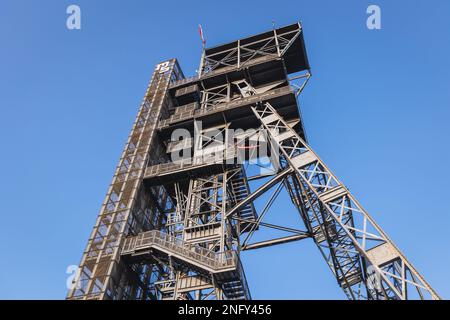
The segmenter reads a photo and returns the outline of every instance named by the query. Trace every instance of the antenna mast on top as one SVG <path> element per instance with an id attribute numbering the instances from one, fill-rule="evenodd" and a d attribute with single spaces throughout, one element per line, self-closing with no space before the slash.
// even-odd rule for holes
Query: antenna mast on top
<path id="1" fill-rule="evenodd" d="M 206 41 L 204 37 L 202 27 L 200 23 L 198 26 L 199 34 L 201 39 L 202 45 L 202 53 L 200 61 L 199 69 L 197 71 L 198 76 L 200 77 L 202 73 L 204 61 L 205 53 Z"/>
<path id="2" fill-rule="evenodd" d="M 202 26 L 199 23 L 198 29 L 199 27 L 199 32 L 202 43 L 202 49 L 205 50 L 206 41 L 203 34 Z"/>

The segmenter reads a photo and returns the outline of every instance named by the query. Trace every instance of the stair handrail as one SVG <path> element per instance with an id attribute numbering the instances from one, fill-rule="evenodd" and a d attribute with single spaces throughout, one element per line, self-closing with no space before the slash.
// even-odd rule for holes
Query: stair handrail
<path id="1" fill-rule="evenodd" d="M 159 245 L 168 250 L 181 255 L 185 257 L 194 259 L 215 269 L 219 269 L 237 266 L 237 254 L 232 250 L 221 252 L 213 252 L 209 250 L 187 242 L 158 230 L 152 230 L 150 231 L 143 232 L 135 236 L 127 238 L 126 239 L 123 247 L 122 254 L 130 253 L 141 248 L 144 248 L 152 244 Z"/>

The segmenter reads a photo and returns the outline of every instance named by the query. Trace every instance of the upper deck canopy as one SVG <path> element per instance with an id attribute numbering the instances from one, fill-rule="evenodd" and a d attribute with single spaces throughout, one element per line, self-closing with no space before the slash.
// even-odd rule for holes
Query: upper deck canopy
<path id="1" fill-rule="evenodd" d="M 281 57 L 284 59 L 288 73 L 292 73 L 310 69 L 305 48 L 302 29 L 300 23 L 293 24 L 238 40 L 206 49 L 203 61 L 202 75 L 224 68 L 232 66 L 240 67 L 257 59 L 273 57 L 274 59 Z"/>

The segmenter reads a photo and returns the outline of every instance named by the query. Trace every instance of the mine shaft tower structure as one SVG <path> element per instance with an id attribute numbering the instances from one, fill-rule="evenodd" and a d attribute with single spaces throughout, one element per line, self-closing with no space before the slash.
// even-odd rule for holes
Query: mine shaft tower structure
<path id="1" fill-rule="evenodd" d="M 308 145 L 297 99 L 311 76 L 301 24 L 297 23 L 203 50 L 197 76 L 185 78 L 176 59 L 157 64 L 81 261 L 79 274 L 68 294 L 68 299 L 238 299 L 252 299 L 240 257 L 242 252 L 307 239 L 317 246 L 336 281 L 349 299 L 440 299 L 436 293 L 346 188 Z M 292 200 L 292 214 L 305 228 L 298 228 L 264 221 L 282 192 Z M 264 145 L 269 152 L 263 157 L 256 152 Z M 174 133 L 182 132 L 190 138 L 174 139 Z M 265 235 L 265 240 L 254 241 L 254 235 Z M 267 230 L 279 232 L 284 236 L 275 236 Z"/>

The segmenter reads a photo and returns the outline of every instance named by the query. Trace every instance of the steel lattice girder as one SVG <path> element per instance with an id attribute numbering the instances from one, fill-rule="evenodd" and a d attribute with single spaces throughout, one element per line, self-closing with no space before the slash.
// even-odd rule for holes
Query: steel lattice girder
<path id="1" fill-rule="evenodd" d="M 303 206 L 304 211 L 309 212 L 307 224 L 312 225 L 316 223 L 320 228 L 320 232 L 324 234 L 327 242 L 325 246 L 315 241 L 320 248 L 327 248 L 331 257 L 329 264 L 333 267 L 336 278 L 351 299 L 364 298 L 377 299 L 381 297 L 388 299 L 408 299 L 408 293 L 407 287 L 412 286 L 417 292 L 421 298 L 426 295 L 433 299 L 440 299 L 437 294 L 415 269 L 342 183 L 337 179 L 316 154 L 278 114 L 270 103 L 256 105 L 252 109 L 270 135 L 273 142 L 278 145 L 288 163 L 296 172 L 295 178 L 300 186 Z M 365 290 L 369 296 L 364 297 Z M 372 281 L 380 281 L 378 285 Z M 362 271 L 363 266 L 367 269 Z"/>

